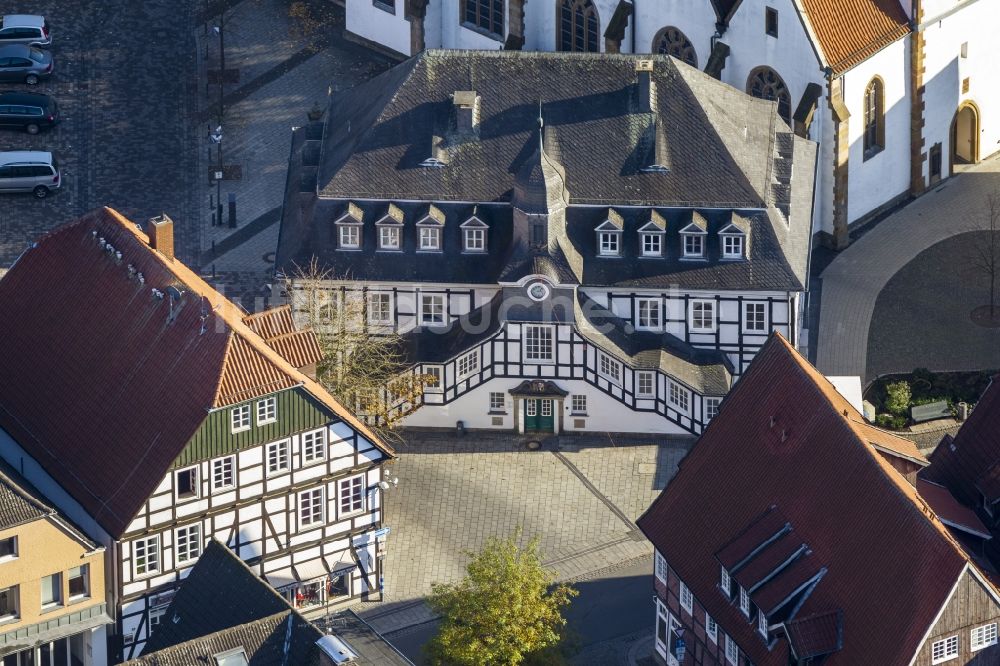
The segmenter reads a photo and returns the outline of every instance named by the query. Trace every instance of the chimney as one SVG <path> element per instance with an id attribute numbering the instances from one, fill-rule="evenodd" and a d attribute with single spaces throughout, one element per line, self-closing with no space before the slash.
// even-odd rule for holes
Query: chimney
<path id="1" fill-rule="evenodd" d="M 160 216 L 149 220 L 147 226 L 147 232 L 149 239 L 150 246 L 165 257 L 172 260 L 174 256 L 173 221 L 164 214 Z"/>
<path id="2" fill-rule="evenodd" d="M 456 115 L 457 129 L 459 133 L 469 133 L 478 129 L 480 112 L 480 98 L 475 91 L 455 91 L 453 95 L 453 101 Z"/>
<path id="3" fill-rule="evenodd" d="M 651 75 L 654 68 L 654 61 L 650 59 L 641 59 L 636 62 L 636 71 L 638 79 L 637 84 L 639 111 L 649 113 L 652 109 L 651 102 L 652 90 Z"/>

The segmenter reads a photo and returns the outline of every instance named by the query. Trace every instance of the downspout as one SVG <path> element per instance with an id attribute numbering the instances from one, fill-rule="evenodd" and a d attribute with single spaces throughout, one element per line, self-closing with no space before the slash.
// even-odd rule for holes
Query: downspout
<path id="1" fill-rule="evenodd" d="M 632 0 L 633 12 L 632 10 L 631 31 L 631 50 L 633 54 L 638 53 L 636 45 L 636 35 L 637 31 L 636 26 L 638 14 L 638 9 L 637 5 L 639 0 Z"/>

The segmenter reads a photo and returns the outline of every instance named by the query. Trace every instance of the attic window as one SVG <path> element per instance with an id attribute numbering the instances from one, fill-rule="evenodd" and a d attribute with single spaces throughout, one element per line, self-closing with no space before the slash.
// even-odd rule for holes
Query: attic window
<path id="1" fill-rule="evenodd" d="M 720 587 L 727 599 L 731 597 L 731 578 L 727 570 L 724 566 L 720 568 Z"/>
<path id="2" fill-rule="evenodd" d="M 476 217 L 472 217 L 461 225 L 463 232 L 463 251 L 469 253 L 481 253 L 487 251 L 487 225 Z"/>
<path id="3" fill-rule="evenodd" d="M 399 249 L 400 245 L 400 229 L 395 226 L 384 226 L 379 228 L 379 249 L 390 250 Z"/>
<path id="4" fill-rule="evenodd" d="M 740 589 L 740 608 L 744 615 L 749 617 L 750 613 L 750 601 L 749 594 L 746 589 L 741 586 Z"/>
<path id="5" fill-rule="evenodd" d="M 662 256 L 662 245 L 663 235 L 658 233 L 641 233 L 642 245 L 642 255 L 647 257 L 654 256 Z"/>
<path id="6" fill-rule="evenodd" d="M 704 258 L 704 238 L 702 234 L 686 233 L 682 234 L 683 244 L 683 256 L 686 258 Z"/>
<path id="7" fill-rule="evenodd" d="M 763 637 L 767 638 L 768 634 L 768 623 L 767 616 L 763 612 L 758 609 L 758 630 Z"/>
<path id="8" fill-rule="evenodd" d="M 437 158 L 432 157 L 424 160 L 420 163 L 420 166 L 427 167 L 442 168 L 447 165 L 445 162 Z"/>
<path id="9" fill-rule="evenodd" d="M 216 666 L 248 666 L 248 660 L 244 649 L 242 646 L 213 655 L 213 661 Z"/>
<path id="10" fill-rule="evenodd" d="M 440 250 L 441 246 L 440 241 L 440 230 L 436 228 L 432 228 L 424 227 L 419 230 L 419 235 L 420 241 L 419 250 L 432 251 Z"/>
<path id="11" fill-rule="evenodd" d="M 359 249 L 361 244 L 360 233 L 361 230 L 359 225 L 339 225 L 338 236 L 338 249 Z"/>
<path id="12" fill-rule="evenodd" d="M 620 242 L 621 232 L 611 231 L 603 231 L 599 233 L 599 254 L 602 256 L 620 256 Z"/>
<path id="13" fill-rule="evenodd" d="M 722 236 L 723 245 L 722 254 L 723 258 L 728 259 L 740 259 L 744 258 L 743 239 L 742 235 L 729 234 Z"/>

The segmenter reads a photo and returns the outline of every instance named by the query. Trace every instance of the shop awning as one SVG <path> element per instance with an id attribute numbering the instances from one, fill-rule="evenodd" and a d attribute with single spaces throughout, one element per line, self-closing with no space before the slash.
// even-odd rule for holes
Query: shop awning
<path id="1" fill-rule="evenodd" d="M 290 566 L 273 572 L 265 573 L 264 577 L 271 586 L 275 588 L 280 588 L 295 584 L 299 581 L 297 579 Z"/>
<path id="2" fill-rule="evenodd" d="M 328 575 L 328 571 L 325 563 L 321 557 L 317 559 L 294 565 L 294 569 L 300 582 L 306 582 L 314 580 Z"/>

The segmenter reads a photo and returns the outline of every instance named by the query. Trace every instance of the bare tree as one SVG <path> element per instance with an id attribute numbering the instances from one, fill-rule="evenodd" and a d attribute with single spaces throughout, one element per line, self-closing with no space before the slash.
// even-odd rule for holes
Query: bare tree
<path id="1" fill-rule="evenodd" d="M 991 322 L 996 320 L 996 310 L 997 282 L 1000 272 L 1000 188 L 987 196 L 983 217 L 979 221 L 975 229 L 973 265 L 988 279 L 990 296 L 989 303 L 989 314 Z"/>
<path id="2" fill-rule="evenodd" d="M 322 269 L 314 258 L 308 266 L 299 268 L 295 275 L 286 280 L 286 287 L 297 322 L 311 327 L 316 333 L 324 357 L 317 365 L 317 381 L 344 404 L 350 407 L 385 440 L 399 441 L 397 428 L 402 419 L 421 406 L 425 383 L 435 381 L 434 377 L 414 372 L 406 361 L 402 336 L 391 327 L 373 327 L 368 323 L 366 289 L 362 284 L 348 289 L 330 271 Z"/>

